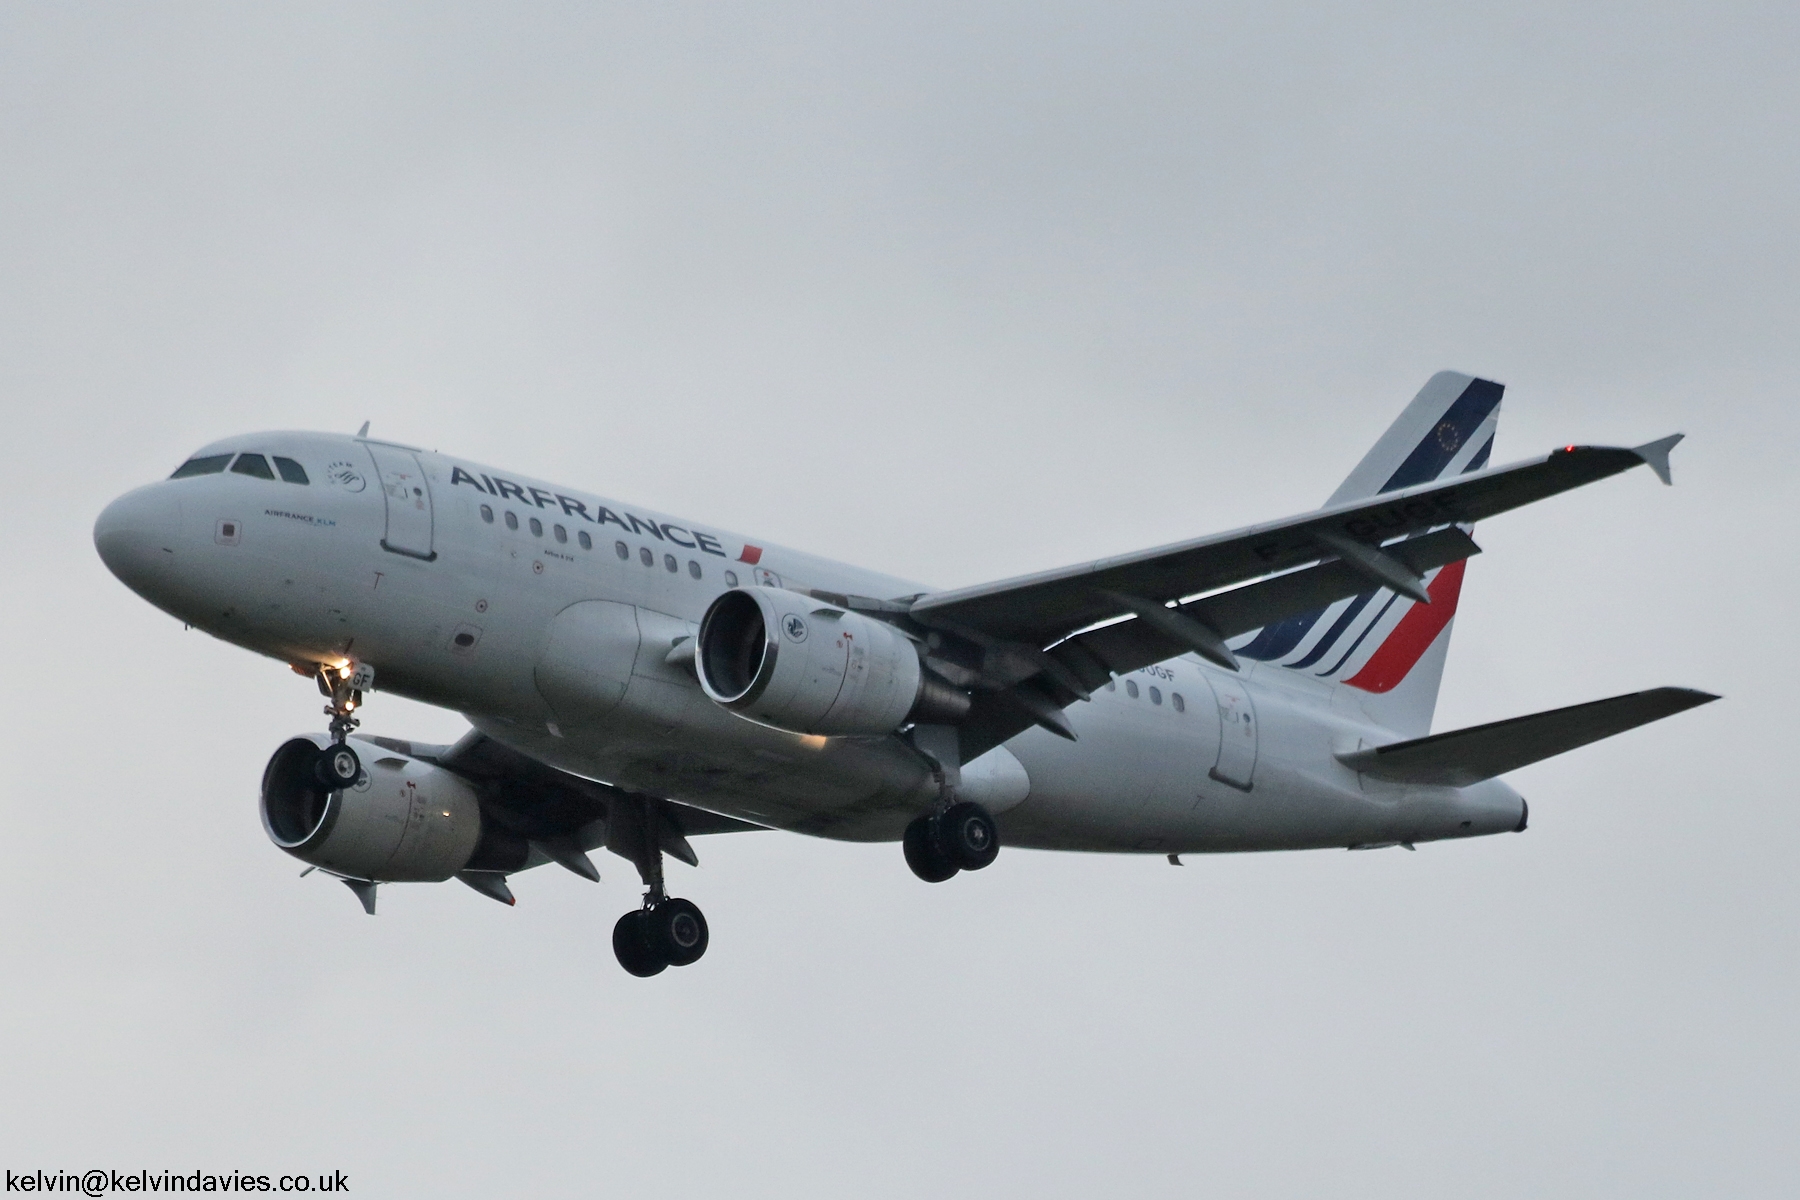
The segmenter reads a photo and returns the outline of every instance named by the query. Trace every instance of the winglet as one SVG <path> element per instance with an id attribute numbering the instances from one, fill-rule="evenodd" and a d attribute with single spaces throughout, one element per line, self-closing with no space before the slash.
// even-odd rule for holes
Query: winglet
<path id="1" fill-rule="evenodd" d="M 371 421 L 365 420 L 359 430 L 356 436 L 360 439 L 368 437 Z"/>
<path id="2" fill-rule="evenodd" d="M 1669 455 L 1674 446 L 1684 439 L 1685 434 L 1677 433 L 1661 439 L 1632 448 L 1632 452 L 1651 468 L 1664 485 L 1672 485 L 1672 480 Z"/>

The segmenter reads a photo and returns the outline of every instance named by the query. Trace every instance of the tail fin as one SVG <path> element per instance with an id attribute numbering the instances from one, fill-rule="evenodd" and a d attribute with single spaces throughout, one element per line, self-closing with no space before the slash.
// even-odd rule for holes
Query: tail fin
<path id="1" fill-rule="evenodd" d="M 1353 689 L 1362 709 L 1375 721 L 1408 737 L 1429 732 L 1466 563 L 1457 562 L 1440 569 L 1428 579 L 1429 605 L 1422 605 L 1382 588 L 1327 607 L 1264 628 L 1234 653 Z M 1504 388 L 1501 384 L 1446 370 L 1433 376 L 1327 501 L 1328 506 L 1483 468 L 1489 462 Z"/>

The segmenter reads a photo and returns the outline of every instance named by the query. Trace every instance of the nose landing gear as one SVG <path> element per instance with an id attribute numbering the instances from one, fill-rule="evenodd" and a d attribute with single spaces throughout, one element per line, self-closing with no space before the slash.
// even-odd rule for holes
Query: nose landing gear
<path id="1" fill-rule="evenodd" d="M 353 786 L 362 775 L 362 766 L 356 751 L 347 745 L 347 738 L 361 723 L 351 715 L 362 705 L 362 690 L 373 685 L 373 668 L 365 664 L 337 667 L 320 664 L 314 676 L 321 693 L 329 700 L 323 712 L 330 718 L 329 731 L 331 742 L 315 762 L 314 773 L 320 785 L 329 790 L 340 790 Z"/>
<path id="2" fill-rule="evenodd" d="M 351 747 L 340 742 L 329 747 L 320 753 L 314 764 L 313 773 L 319 784 L 332 792 L 354 786 L 361 775 L 362 768 L 359 757 Z"/>

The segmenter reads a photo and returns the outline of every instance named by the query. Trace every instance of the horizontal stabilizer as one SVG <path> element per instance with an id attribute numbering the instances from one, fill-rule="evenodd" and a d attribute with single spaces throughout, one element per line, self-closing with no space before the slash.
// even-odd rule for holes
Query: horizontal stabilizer
<path id="1" fill-rule="evenodd" d="M 1720 697 L 1696 690 L 1668 687 L 1629 694 L 1337 756 L 1346 766 L 1372 777 L 1400 783 L 1464 787 L 1712 701 Z"/>

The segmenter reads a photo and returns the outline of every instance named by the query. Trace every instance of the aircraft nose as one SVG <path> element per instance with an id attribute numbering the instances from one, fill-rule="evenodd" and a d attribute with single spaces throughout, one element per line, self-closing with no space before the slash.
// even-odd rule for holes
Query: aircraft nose
<path id="1" fill-rule="evenodd" d="M 154 484 L 126 493 L 107 506 L 95 521 L 94 534 L 96 549 L 108 569 L 127 586 L 141 593 L 155 582 L 158 575 L 171 569 L 181 524 L 181 500 L 163 484 Z"/>

